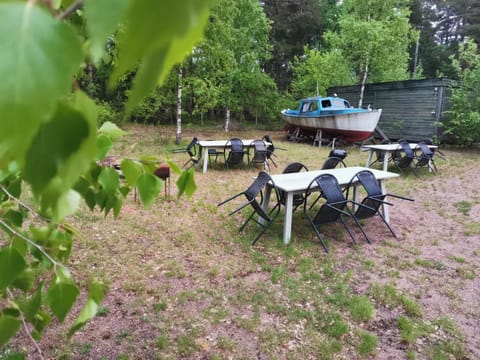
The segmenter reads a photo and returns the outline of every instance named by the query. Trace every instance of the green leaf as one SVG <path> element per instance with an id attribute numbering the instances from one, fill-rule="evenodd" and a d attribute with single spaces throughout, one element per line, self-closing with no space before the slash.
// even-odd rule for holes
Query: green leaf
<path id="1" fill-rule="evenodd" d="M 79 39 L 71 27 L 65 23 L 54 19 L 49 13 L 30 2 L 1 2 L 0 7 L 0 53 L 0 95 L 0 113 L 2 117 L 0 124 L 0 166 L 13 158 L 23 164 L 25 154 L 32 140 L 37 133 L 40 125 L 48 119 L 54 111 L 57 100 L 70 91 L 72 84 L 73 75 L 77 72 L 83 57 Z"/>
<path id="2" fill-rule="evenodd" d="M 36 275 L 34 271 L 30 268 L 26 268 L 16 277 L 12 284 L 16 288 L 20 289 L 24 291 L 28 291 L 32 288 L 36 278 Z"/>
<path id="3" fill-rule="evenodd" d="M 79 293 L 77 286 L 73 282 L 69 274 L 64 269 L 63 272 L 59 271 L 52 281 L 46 295 L 46 302 L 49 306 L 52 312 L 58 319 L 61 323 L 63 321 L 66 315 L 70 310 L 74 303 Z"/>
<path id="4" fill-rule="evenodd" d="M 104 291 L 103 284 L 96 282 L 92 282 L 89 287 L 89 292 L 87 300 L 78 317 L 75 322 L 70 329 L 68 333 L 69 338 L 77 331 L 87 322 L 96 316 L 98 309 L 99 304 L 102 302 L 104 295 Z"/>
<path id="5" fill-rule="evenodd" d="M 44 212 L 49 211 L 51 217 L 64 212 L 57 212 L 55 207 L 65 204 L 57 203 L 60 197 L 66 193 L 78 180 L 79 176 L 87 171 L 95 157 L 96 151 L 96 104 L 81 92 L 76 92 L 71 104 L 59 104 L 56 112 L 50 121 L 42 126 L 33 141 L 26 157 L 25 179 L 31 184 L 34 192 L 39 198 Z"/>
<path id="6" fill-rule="evenodd" d="M 182 172 L 179 178 L 176 183 L 179 190 L 178 196 L 176 197 L 180 198 L 183 194 L 184 192 L 189 198 L 194 193 L 196 189 L 196 185 L 194 179 L 194 169 L 192 168 L 188 170 L 183 172 Z"/>
<path id="7" fill-rule="evenodd" d="M 58 200 L 55 213 L 54 214 L 55 219 L 62 219 L 69 215 L 73 214 L 79 209 L 81 197 L 79 193 L 73 190 L 70 190 L 62 195 Z"/>
<path id="8" fill-rule="evenodd" d="M 105 157 L 109 150 L 113 147 L 113 143 L 109 136 L 103 134 L 99 134 L 97 137 L 97 154 L 96 158 L 97 160 L 101 160 Z"/>
<path id="9" fill-rule="evenodd" d="M 137 182 L 138 179 L 143 172 L 143 168 L 141 164 L 135 161 L 128 159 L 123 159 L 121 162 L 120 166 L 123 173 L 125 177 L 126 181 L 129 185 L 134 186 Z"/>
<path id="10" fill-rule="evenodd" d="M 6 246 L 0 250 L 0 290 L 5 289 L 9 284 L 13 282 L 18 275 L 25 269 L 26 265 L 24 258 L 21 256 L 15 248 Z"/>
<path id="11" fill-rule="evenodd" d="M 114 33 L 129 4 L 129 0 L 86 0 L 84 6 L 86 21 L 90 35 L 91 47 L 91 53 L 95 62 L 98 62 L 102 56 L 108 37 Z"/>
<path id="12" fill-rule="evenodd" d="M 126 132 L 121 129 L 115 124 L 107 121 L 108 122 L 104 122 L 98 131 L 99 133 L 107 136 L 112 140 L 116 140 L 124 136 Z"/>
<path id="13" fill-rule="evenodd" d="M 123 22 L 126 26 L 120 37 L 119 45 L 122 50 L 119 55 L 117 66 L 112 76 L 111 83 L 115 83 L 127 71 L 136 67 L 140 61 L 139 79 L 134 81 L 134 86 L 126 110 L 131 110 L 143 96 L 147 94 L 155 85 L 155 81 L 161 83 L 174 64 L 182 61 L 184 57 L 201 38 L 203 28 L 208 18 L 209 6 L 215 1 L 207 0 L 186 0 L 179 2 L 175 0 L 164 0 L 155 2 L 139 1 L 132 2 Z"/>
<path id="14" fill-rule="evenodd" d="M 157 177 L 151 174 L 142 174 L 139 178 L 137 184 L 138 189 L 140 196 L 140 198 L 145 206 L 146 208 L 150 207 L 154 200 L 160 192 L 163 182 Z"/>
<path id="15" fill-rule="evenodd" d="M 182 170 L 181 169 L 174 161 L 170 160 L 167 161 L 167 162 L 171 169 L 175 174 L 181 174 Z"/>
<path id="16" fill-rule="evenodd" d="M 2 314 L 0 316 L 0 348 L 8 342 L 10 338 L 16 334 L 21 324 L 21 320 L 19 318 L 8 315 Z"/>
<path id="17" fill-rule="evenodd" d="M 115 195 L 116 192 L 119 187 L 119 175 L 114 169 L 105 167 L 101 171 L 98 180 L 99 183 L 102 187 L 106 194 L 110 195 L 111 196 Z"/>

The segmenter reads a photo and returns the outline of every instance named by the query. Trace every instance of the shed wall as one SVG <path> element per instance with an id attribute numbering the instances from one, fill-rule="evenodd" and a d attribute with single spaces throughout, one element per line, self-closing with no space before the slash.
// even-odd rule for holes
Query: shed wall
<path id="1" fill-rule="evenodd" d="M 382 109 L 382 114 L 378 126 L 390 139 L 398 139 L 403 138 L 413 141 L 417 141 L 426 138 L 432 138 L 441 137 L 441 129 L 438 125 L 444 118 L 445 112 L 449 107 L 450 87 L 454 82 L 446 79 L 435 79 L 431 80 L 417 80 L 371 84 L 366 85 L 363 107 L 369 106 L 373 108 Z M 346 87 L 333 87 L 327 90 L 329 95 L 335 94 L 348 100 L 352 105 L 357 106 L 360 93 L 360 86 L 350 86 Z"/>

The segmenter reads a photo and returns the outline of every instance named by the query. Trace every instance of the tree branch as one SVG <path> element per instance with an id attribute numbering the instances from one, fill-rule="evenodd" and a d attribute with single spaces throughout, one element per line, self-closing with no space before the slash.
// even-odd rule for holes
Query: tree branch
<path id="1" fill-rule="evenodd" d="M 69 16 L 78 9 L 83 6 L 84 0 L 77 0 L 69 6 L 64 12 L 57 15 L 56 17 L 58 20 L 62 20 L 68 17 Z"/>
<path id="2" fill-rule="evenodd" d="M 29 330 L 23 314 L 24 313 L 20 311 L 20 317 L 24 328 L 28 336 L 32 342 L 37 351 L 39 355 L 39 359 L 44 360 L 43 354 L 41 349 Z M 14 297 L 10 290 L 10 289 L 7 288 L 8 295 L 13 299 Z"/>

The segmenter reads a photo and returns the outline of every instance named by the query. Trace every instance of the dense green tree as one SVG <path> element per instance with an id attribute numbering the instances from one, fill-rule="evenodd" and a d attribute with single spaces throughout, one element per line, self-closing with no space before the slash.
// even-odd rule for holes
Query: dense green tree
<path id="1" fill-rule="evenodd" d="M 273 55 L 266 67 L 266 71 L 272 75 L 276 82 L 279 89 L 283 90 L 287 89 L 293 77 L 291 70 L 290 63 L 297 57 L 303 54 L 304 46 L 308 45 L 313 48 L 319 47 L 322 42 L 323 33 L 327 30 L 333 30 L 336 28 L 338 19 L 336 1 L 332 0 L 264 0 L 264 7 L 265 13 L 272 22 L 272 29 L 270 37 L 270 41 L 273 47 Z"/>
<path id="2" fill-rule="evenodd" d="M 459 81 L 458 86 L 452 89 L 452 105 L 448 113 L 447 120 L 445 123 L 445 133 L 450 140 L 462 145 L 469 145 L 480 141 L 480 97 L 478 91 L 480 87 L 480 56 L 477 45 L 472 39 L 466 38 L 466 41 L 460 45 L 458 56 L 452 57 L 452 62 L 457 74 Z"/>
<path id="3" fill-rule="evenodd" d="M 195 103 L 194 110 L 202 114 L 212 107 L 225 110 L 225 128 L 228 129 L 230 112 L 234 111 L 238 115 L 249 110 L 254 116 L 260 111 L 264 112 L 267 104 L 257 96 L 269 92 L 275 92 L 275 87 L 266 73 L 262 71 L 262 66 L 270 55 L 270 48 L 268 40 L 270 25 L 258 1 L 254 0 L 221 0 L 213 9 L 205 31 L 205 40 L 196 47 L 185 66 L 185 80 Z"/>
<path id="4" fill-rule="evenodd" d="M 408 47 L 415 39 L 417 35 L 411 28 L 408 17 L 409 13 L 406 1 L 388 0 L 345 0 L 343 6 L 339 21 L 339 32 L 328 32 L 326 36 L 331 48 L 336 51 L 338 49 L 342 51 L 343 55 L 349 62 L 361 87 L 360 101 L 359 106 L 363 104 L 363 90 L 367 80 L 371 82 L 401 80 L 408 79 L 408 62 L 409 58 Z"/>

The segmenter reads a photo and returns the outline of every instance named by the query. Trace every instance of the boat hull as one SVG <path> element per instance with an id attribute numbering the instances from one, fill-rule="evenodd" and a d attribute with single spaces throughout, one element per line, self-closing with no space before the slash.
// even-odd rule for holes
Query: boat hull
<path id="1" fill-rule="evenodd" d="M 289 129 L 294 130 L 299 127 L 305 134 L 314 136 L 318 129 L 329 136 L 343 139 L 344 141 L 353 142 L 363 141 L 372 135 L 378 123 L 381 113 L 381 109 L 358 112 L 342 113 L 331 115 L 307 116 L 309 115 L 295 115 L 293 111 L 289 110 L 282 111 L 282 116 L 287 123 Z"/>

